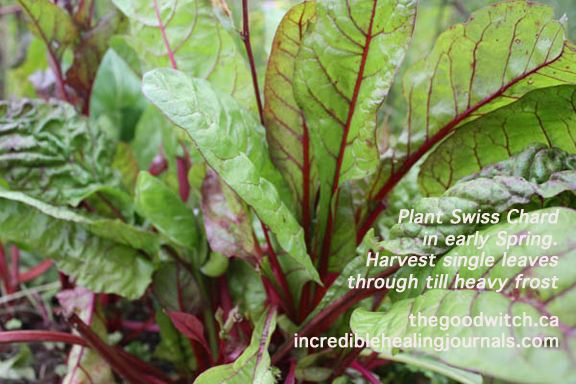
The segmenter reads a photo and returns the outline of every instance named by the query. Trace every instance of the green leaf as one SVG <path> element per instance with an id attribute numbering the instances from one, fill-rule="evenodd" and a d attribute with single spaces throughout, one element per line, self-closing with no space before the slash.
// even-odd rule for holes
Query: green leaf
<path id="1" fill-rule="evenodd" d="M 209 170 L 202 184 L 202 210 L 206 236 L 212 250 L 219 252 L 228 257 L 236 256 L 257 264 L 258 258 L 256 250 L 256 240 L 252 228 L 251 217 L 246 206 L 231 188 L 226 185 L 214 171 Z"/>
<path id="2" fill-rule="evenodd" d="M 116 152 L 112 163 L 112 167 L 120 171 L 123 183 L 122 183 L 126 190 L 130 191 L 131 195 L 134 195 L 137 179 L 139 172 L 139 166 L 137 160 L 134 155 L 131 146 L 128 144 L 120 141 L 117 146 Z"/>
<path id="3" fill-rule="evenodd" d="M 240 259 L 231 259 L 227 275 L 228 281 L 228 286 L 235 303 L 239 304 L 242 310 L 242 315 L 254 323 L 259 319 L 264 312 L 267 299 L 267 295 L 261 277 L 249 263 Z"/>
<path id="4" fill-rule="evenodd" d="M 440 36 L 431 54 L 418 62 L 407 71 L 404 77 L 404 96 L 409 106 L 407 124 L 396 145 L 388 149 L 384 154 L 378 171 L 373 181 L 374 187 L 369 199 L 381 201 L 406 172 L 437 144 L 462 125 L 499 108 L 511 103 L 532 90 L 565 84 L 576 84 L 576 47 L 564 40 L 564 31 L 561 23 L 554 21 L 552 7 L 524 1 L 511 1 L 495 4 L 473 13 L 468 23 L 455 25 Z"/>
<path id="5" fill-rule="evenodd" d="M 316 3 L 317 20 L 305 35 L 295 63 L 294 89 L 296 99 L 304 113 L 316 162 L 321 165 L 320 180 L 320 194 L 317 244 L 323 243 L 322 237 L 335 216 L 332 197 L 343 182 L 364 177 L 372 173 L 377 166 L 379 157 L 376 142 L 376 113 L 387 95 L 397 69 L 403 60 L 409 44 L 415 19 L 416 2 L 412 0 L 385 1 L 355 0 L 345 2 L 333 0 L 324 0 Z"/>
<path id="6" fill-rule="evenodd" d="M 17 2 L 26 16 L 30 30 L 37 36 L 42 39 L 48 50 L 54 53 L 56 59 L 60 58 L 65 48 L 75 40 L 78 35 L 78 31 L 70 15 L 62 8 L 48 0 L 17 0 Z"/>
<path id="7" fill-rule="evenodd" d="M 317 20 L 305 36 L 296 60 L 295 80 L 294 84 L 296 100 L 303 109 L 315 152 L 322 163 L 322 186 L 327 188 L 329 192 L 347 180 L 361 178 L 371 173 L 377 165 L 378 155 L 375 143 L 376 113 L 387 94 L 397 69 L 403 59 L 409 44 L 416 13 L 416 2 L 411 0 L 383 1 L 357 0 L 346 2 L 326 0 L 317 2 L 316 8 Z"/>
<path id="8" fill-rule="evenodd" d="M 111 132 L 106 132 L 113 138 L 127 142 L 132 140 L 137 122 L 148 105 L 141 92 L 141 80 L 114 50 L 109 49 L 103 57 L 94 81 L 90 101 L 90 115 L 92 119 L 98 120 L 104 117 L 110 121 L 111 126 Z"/>
<path id="9" fill-rule="evenodd" d="M 96 26 L 84 34 L 74 50 L 74 59 L 70 67 L 66 73 L 66 84 L 72 88 L 80 99 L 82 106 L 83 112 L 87 114 L 89 110 L 92 87 L 101 61 L 108 48 L 108 42 L 111 36 L 124 26 L 125 24 L 119 15 L 115 11 L 100 20 Z"/>
<path id="10" fill-rule="evenodd" d="M 512 347 L 495 348 L 455 348 L 441 351 L 425 346 L 404 349 L 409 351 L 427 354 L 452 366 L 476 371 L 489 376 L 516 382 L 572 382 L 576 376 L 576 370 L 571 352 L 576 346 L 574 331 L 576 324 L 575 309 L 575 292 L 576 270 L 572 267 L 576 257 L 576 245 L 572 239 L 576 221 L 576 211 L 564 208 L 549 208 L 536 212 L 540 214 L 559 212 L 557 223 L 552 225 L 546 222 L 537 224 L 526 223 L 516 224 L 505 223 L 493 226 L 481 232 L 482 235 L 491 235 L 486 246 L 480 251 L 473 245 L 456 247 L 440 261 L 430 274 L 448 274 L 449 289 L 457 289 L 453 285 L 457 272 L 462 278 L 492 278 L 509 279 L 500 293 L 489 289 L 459 290 L 433 289 L 421 294 L 414 292 L 416 297 L 396 302 L 387 313 L 371 313 L 359 308 L 353 313 L 351 321 L 352 330 L 361 335 L 379 336 L 383 333 L 389 337 L 412 337 L 413 333 L 434 337 L 444 337 L 448 334 L 458 337 L 487 337 L 491 340 L 511 337 L 515 338 Z M 478 316 L 481 312 L 485 316 L 498 316 L 503 314 L 532 317 L 533 324 L 538 324 L 540 316 L 558 316 L 559 327 L 544 327 L 523 325 L 511 328 L 505 324 L 492 326 L 451 326 L 445 330 L 435 327 L 412 326 L 407 319 L 409 315 L 420 313 L 424 316 Z M 532 245 L 519 245 L 507 250 L 500 245 L 497 235 L 502 230 L 509 234 L 528 233 L 541 236 L 554 235 L 554 240 L 547 249 Z M 451 255 L 478 255 L 482 252 L 494 256 L 497 263 L 492 267 L 484 265 L 474 269 L 463 266 L 445 267 L 440 263 Z M 506 250 L 507 257 L 558 255 L 558 266 L 532 266 L 528 272 L 526 265 L 519 264 L 502 266 L 502 260 Z M 540 279 L 558 277 L 557 288 L 515 288 L 515 278 L 521 274 Z M 523 337 L 559 337 L 559 348 L 513 348 Z M 385 348 L 371 348 L 377 352 L 393 353 L 392 349 Z"/>
<path id="11" fill-rule="evenodd" d="M 278 27 L 273 43 L 265 79 L 264 98 L 265 104 L 264 113 L 265 123 L 271 158 L 275 165 L 282 173 L 298 203 L 296 208 L 297 216 L 303 225 L 310 225 L 311 212 L 318 187 L 318 171 L 313 161 L 308 130 L 303 115 L 295 100 L 292 86 L 294 75 L 295 58 L 300 48 L 302 38 L 309 23 L 315 19 L 315 2 L 306 2 L 295 6 L 286 14 Z"/>
<path id="12" fill-rule="evenodd" d="M 196 384 L 208 384 L 225 382 L 232 384 L 258 383 L 263 384 L 273 384 L 275 380 L 270 368 L 270 356 L 268 352 L 269 343 L 276 326 L 276 309 L 271 309 L 260 318 L 253 332 L 250 344 L 238 358 L 234 363 L 230 364 L 217 366 L 210 369 L 201 374 L 194 382 Z"/>
<path id="13" fill-rule="evenodd" d="M 156 321 L 160 328 L 160 342 L 155 351 L 154 356 L 172 363 L 175 365 L 179 372 L 188 377 L 192 375 L 192 371 L 195 367 L 195 360 L 192 348 L 189 340 L 184 337 L 174 326 L 169 317 L 160 310 L 156 311 Z"/>
<path id="14" fill-rule="evenodd" d="M 311 278 L 319 282 L 318 275 L 306 250 L 303 230 L 282 200 L 275 185 L 282 185 L 281 177 L 270 161 L 263 134 L 263 130 L 252 114 L 227 95 L 215 90 L 206 81 L 199 79 L 191 79 L 179 71 L 167 69 L 157 69 L 144 75 L 143 93 L 177 125 L 183 128 L 194 141 L 205 160 L 240 197 L 255 210 L 259 217 L 277 237 L 281 247 L 306 268 Z"/>
<path id="15" fill-rule="evenodd" d="M 429 195 L 439 195 L 464 176 L 480 171 L 484 166 L 503 160 L 535 141 L 544 143 L 550 147 L 558 147 L 570 153 L 576 153 L 576 143 L 573 138 L 576 133 L 576 87 L 565 85 L 532 91 L 521 99 L 464 125 L 439 145 L 430 155 L 422 165 L 419 180 L 422 188 Z"/>
<path id="16" fill-rule="evenodd" d="M 413 214 L 440 213 L 442 223 L 420 224 L 406 221 L 393 226 L 390 232 L 390 238 L 379 244 L 387 250 L 402 255 L 408 254 L 423 255 L 433 253 L 439 256 L 451 248 L 444 243 L 447 235 L 465 235 L 473 233 L 479 225 L 475 222 L 451 224 L 452 214 L 455 209 L 460 209 L 459 216 L 476 213 L 480 210 L 485 213 L 501 213 L 516 205 L 527 205 L 536 197 L 547 199 L 566 191 L 576 193 L 575 155 L 569 155 L 559 148 L 549 148 L 543 144 L 534 144 L 508 159 L 485 168 L 478 174 L 462 180 L 447 191 L 440 197 L 423 198 L 415 204 Z M 438 244 L 423 244 L 424 235 L 438 235 Z"/>
<path id="17" fill-rule="evenodd" d="M 53 204 L 77 206 L 81 201 L 100 191 L 121 196 L 119 173 L 110 167 L 116 147 L 109 139 L 83 116 L 78 115 L 70 104 L 53 101 L 47 103 L 35 100 L 26 100 L 14 103 L 0 102 L 0 175 L 8 184 L 11 190 L 22 191 L 31 196 Z M 118 207 L 130 211 L 130 197 L 127 195 L 126 207 Z"/>
<path id="18" fill-rule="evenodd" d="M 103 220 L 91 220 L 63 207 L 52 206 L 18 192 L 0 190 L 0 237 L 16 243 L 21 243 L 41 254 L 54 260 L 60 270 L 76 278 L 77 284 L 82 285 L 95 292 L 115 293 L 131 299 L 139 298 L 145 291 L 151 281 L 154 266 L 151 259 L 158 250 L 158 239 L 155 234 L 137 229 L 119 221 Z"/>
<path id="19" fill-rule="evenodd" d="M 155 296 L 163 309 L 169 312 L 178 312 L 197 313 L 205 303 L 203 301 L 198 284 L 190 272 L 183 265 L 172 262 L 166 262 L 161 264 L 157 271 L 153 274 L 153 291 Z"/>
<path id="20" fill-rule="evenodd" d="M 140 55 L 143 72 L 151 69 L 172 67 L 177 68 L 191 76 L 207 79 L 218 88 L 230 94 L 250 108 L 255 105 L 254 93 L 249 72 L 235 42 L 214 15 L 210 2 L 206 0 L 159 0 L 155 3 L 144 3 L 138 0 L 113 0 L 114 4 L 130 19 L 130 34 L 127 40 Z M 172 65 L 170 53 L 174 61 Z M 163 37 L 165 33 L 166 42 Z"/>
<path id="21" fill-rule="evenodd" d="M 175 192 L 165 185 L 162 181 L 145 171 L 141 171 L 138 176 L 136 189 L 135 206 L 137 213 L 150 221 L 159 232 L 171 241 L 180 246 L 190 249 L 195 249 L 199 243 L 199 238 L 195 215 L 186 205 Z"/>

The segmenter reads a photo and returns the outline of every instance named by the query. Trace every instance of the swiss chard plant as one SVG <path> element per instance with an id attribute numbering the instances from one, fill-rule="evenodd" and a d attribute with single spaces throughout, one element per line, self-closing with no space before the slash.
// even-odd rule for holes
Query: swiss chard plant
<path id="1" fill-rule="evenodd" d="M 196 0 L 79 0 L 75 1 L 17 0 L 0 17 L 14 16 L 18 32 L 26 23 L 31 47 L 40 52 L 30 90 L 22 88 L 0 106 L 0 217 L 1 345 L 19 342 L 64 342 L 60 375 L 66 383 L 257 383 L 500 382 L 567 383 L 576 381 L 576 212 L 576 54 L 576 44 L 569 42 L 566 17 L 556 20 L 552 6 L 518 0 L 476 6 L 472 13 L 459 1 L 449 3 L 469 20 L 441 32 L 429 50 L 422 48 L 423 36 L 433 34 L 427 6 L 414 0 L 309 0 L 286 8 L 268 48 L 257 23 L 251 22 L 248 1 Z M 341 336 L 351 332 L 405 336 L 417 332 L 443 337 L 442 330 L 409 327 L 407 315 L 418 312 L 461 317 L 473 312 L 558 316 L 560 327 L 547 329 L 460 327 L 450 332 L 480 336 L 517 333 L 560 337 L 560 348 L 490 350 L 479 347 L 464 350 L 296 347 L 294 337 Z M 554 246 L 539 253 L 560 255 L 557 268 L 483 267 L 470 271 L 452 267 L 367 266 L 367 253 L 424 256 L 470 254 L 471 246 L 430 245 L 423 236 L 469 235 L 525 231 L 537 235 L 554 234 Z M 446 274 L 451 278 L 460 272 L 470 277 L 499 276 L 513 279 L 520 274 L 561 278 L 556 289 L 419 289 L 403 291 L 348 287 L 349 276 L 389 278 Z M 504 213 L 514 208 L 541 213 L 560 209 L 559 224 L 397 224 L 399 211 L 405 207 L 417 213 L 483 212 Z M 23 320 L 20 331 L 7 325 L 24 318 L 17 311 L 31 300 L 43 320 Z M 46 302 L 38 293 L 47 286 L 59 292 Z M 484 251 L 502 256 L 493 236 Z M 18 378 L 17 358 L 4 364 Z M 30 380 L 41 379 L 39 370 L 25 371 Z M 30 57 L 15 75 L 24 76 Z M 534 248 L 516 248 L 532 256 Z"/>

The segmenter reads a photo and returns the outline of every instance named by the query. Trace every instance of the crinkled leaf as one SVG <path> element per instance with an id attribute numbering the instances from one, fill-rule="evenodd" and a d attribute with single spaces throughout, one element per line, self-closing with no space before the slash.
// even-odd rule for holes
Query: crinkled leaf
<path id="1" fill-rule="evenodd" d="M 153 274 L 153 291 L 155 296 L 163 309 L 170 312 L 178 312 L 197 313 L 203 304 L 199 286 L 189 270 L 180 264 L 171 262 L 166 262 L 161 264 L 157 271 Z"/>
<path id="2" fill-rule="evenodd" d="M 84 117 L 77 114 L 72 106 L 66 103 L 51 101 L 47 103 L 27 100 L 14 103 L 0 103 L 0 176 L 7 182 L 12 190 L 22 191 L 29 195 L 53 204 L 77 206 L 82 200 L 99 191 L 107 192 L 107 188 L 118 188 L 120 184 L 119 173 L 110 167 L 115 147 L 108 138 Z M 115 194 L 123 194 L 120 190 Z"/>
<path id="3" fill-rule="evenodd" d="M 218 88 L 232 95 L 248 107 L 253 107 L 255 100 L 249 71 L 233 39 L 214 15 L 210 2 L 205 0 L 158 0 L 154 3 L 142 2 L 138 0 L 113 0 L 114 4 L 130 19 L 130 34 L 126 39 L 141 56 L 141 65 L 144 71 L 156 68 L 172 67 L 169 51 L 173 55 L 174 65 L 180 70 L 191 76 L 207 79 Z M 163 38 L 164 33 L 168 46 Z"/>
<path id="4" fill-rule="evenodd" d="M 100 356 L 96 351 L 82 346 L 74 345 L 70 351 L 67 359 L 68 371 L 62 382 L 65 384 L 80 384 L 101 383 L 106 384 L 115 382 L 111 367 Z M 83 287 L 77 286 L 76 288 L 62 291 L 56 295 L 62 308 L 65 312 L 72 313 L 76 313 L 101 339 L 106 340 L 108 335 L 105 323 L 95 300 L 96 297 L 94 293 Z"/>
<path id="5" fill-rule="evenodd" d="M 260 318 L 253 332 L 250 344 L 238 358 L 234 363 L 214 367 L 201 374 L 194 382 L 196 384 L 209 384 L 226 382 L 232 384 L 244 384 L 248 383 L 271 384 L 275 382 L 274 376 L 270 368 L 270 356 L 268 352 L 268 348 L 272 334 L 276 326 L 276 309 L 271 309 Z"/>
<path id="6" fill-rule="evenodd" d="M 18 192 L 0 191 L 0 236 L 11 241 L 25 244 L 33 250 L 56 261 L 58 268 L 76 278 L 76 282 L 95 292 L 115 293 L 133 299 L 140 297 L 149 285 L 154 268 L 151 258 L 156 255 L 152 251 L 158 250 L 158 238 L 153 233 L 145 232 L 118 221 L 104 220 L 90 220 L 66 208 L 52 206 Z"/>
<path id="7" fill-rule="evenodd" d="M 202 210 L 207 239 L 212 249 L 229 257 L 236 256 L 253 262 L 257 262 L 257 254 L 255 248 L 255 237 L 253 233 L 250 215 L 247 208 L 234 191 L 223 182 L 214 171 L 209 170 L 202 184 Z"/>
<path id="8" fill-rule="evenodd" d="M 157 106 L 177 125 L 183 128 L 194 141 L 205 160 L 240 197 L 255 210 L 261 220 L 270 227 L 271 231 L 277 236 L 280 246 L 305 267 L 312 279 L 319 281 L 318 275 L 306 250 L 303 230 L 281 198 L 276 185 L 282 185 L 283 180 L 270 161 L 262 129 L 253 115 L 227 95 L 212 88 L 206 81 L 199 79 L 191 79 L 179 71 L 167 69 L 158 69 L 146 74 L 144 78 L 143 90 L 146 96 Z"/>
<path id="9" fill-rule="evenodd" d="M 301 42 L 309 22 L 315 19 L 315 2 L 306 2 L 295 6 L 286 14 L 278 27 L 273 43 L 265 79 L 264 98 L 265 103 L 264 114 L 267 136 L 270 148 L 270 154 L 273 162 L 282 173 L 298 203 L 297 207 L 298 216 L 304 225 L 310 225 L 310 213 L 312 209 L 318 186 L 318 175 L 310 145 L 308 130 L 303 115 L 294 98 L 292 83 L 293 83 L 295 59 L 300 48 Z"/>
<path id="10" fill-rule="evenodd" d="M 199 238 L 195 215 L 180 198 L 180 197 L 160 180 L 149 173 L 145 171 L 141 171 L 137 180 L 135 206 L 137 213 L 150 221 L 158 231 L 171 241 L 180 246 L 190 249 L 194 249 L 198 246 Z"/>
<path id="11" fill-rule="evenodd" d="M 431 54 L 411 67 L 404 76 L 404 95 L 409 107 L 406 127 L 395 146 L 388 149 L 383 156 L 379 169 L 373 182 L 374 186 L 370 199 L 381 200 L 412 166 L 438 143 L 463 124 L 510 103 L 532 90 L 565 84 L 576 84 L 576 47 L 564 40 L 564 31 L 561 23 L 553 21 L 553 7 L 524 1 L 512 1 L 495 4 L 473 13 L 468 23 L 455 25 L 440 36 Z"/>
<path id="12" fill-rule="evenodd" d="M 78 35 L 78 31 L 70 15 L 62 8 L 48 0 L 17 0 L 17 2 L 26 16 L 30 30 L 37 36 L 42 39 L 48 50 L 52 51 L 56 58 L 60 58 L 65 48 L 75 40 Z"/>
<path id="13" fill-rule="evenodd" d="M 576 272 L 573 266 L 576 258 L 576 244 L 572 235 L 576 227 L 576 211 L 564 208 L 547 208 L 536 213 L 541 214 L 559 211 L 558 222 L 552 225 L 545 223 L 499 224 L 482 231 L 482 235 L 491 235 L 486 246 L 480 251 L 474 245 L 454 247 L 450 255 L 478 255 L 482 252 L 494 256 L 497 262 L 493 267 L 483 266 L 471 270 L 467 267 L 444 267 L 439 263 L 431 273 L 449 274 L 449 288 L 454 288 L 454 278 L 458 272 L 462 278 L 509 278 L 502 292 L 481 289 L 477 290 L 428 290 L 424 294 L 414 293 L 418 297 L 397 301 L 387 313 L 371 313 L 361 309 L 354 311 L 351 321 L 352 330 L 362 335 L 378 336 L 383 333 L 389 337 L 401 337 L 410 336 L 414 333 L 433 337 L 445 337 L 447 333 L 457 337 L 486 337 L 493 338 L 514 337 L 517 344 L 524 337 L 544 337 L 551 336 L 559 338 L 559 348 L 475 348 L 450 348 L 445 351 L 437 351 L 432 348 L 409 348 L 408 351 L 423 352 L 453 366 L 476 371 L 494 377 L 517 382 L 572 382 L 576 376 L 576 368 L 572 351 L 576 346 L 575 290 Z M 450 327 L 447 331 L 436 327 L 410 326 L 407 315 L 420 313 L 424 316 L 478 316 L 481 312 L 486 316 L 497 316 L 501 314 L 532 317 L 534 324 L 538 324 L 540 316 L 559 316 L 560 327 L 532 327 L 523 325 L 513 328 L 497 325 L 488 327 L 468 326 Z M 509 235 L 529 232 L 533 235 L 554 235 L 554 241 L 548 249 L 527 245 L 516 246 L 506 251 L 500 244 L 496 234 L 505 230 Z M 508 255 L 540 257 L 547 255 L 558 255 L 558 265 L 554 267 L 528 266 L 502 267 L 501 262 L 505 251 Z M 514 279 L 520 274 L 540 279 L 558 277 L 557 288 L 515 288 Z M 378 352 L 393 353 L 389 348 L 372 348 Z"/>
<path id="14" fill-rule="evenodd" d="M 486 165 L 506 159 L 512 154 L 518 152 L 529 144 L 536 141 L 560 148 L 571 153 L 576 152 L 576 87 L 566 85 L 532 91 L 518 101 L 499 109 L 463 126 L 436 148 L 422 165 L 419 179 L 421 186 L 428 195 L 439 195 L 464 176 L 480 171 Z"/>
<path id="15" fill-rule="evenodd" d="M 558 148 L 549 148 L 543 144 L 534 144 L 511 158 L 487 167 L 477 175 L 471 176 L 469 180 L 465 179 L 448 190 L 440 197 L 422 198 L 414 207 L 414 213 L 441 213 L 442 224 L 435 223 L 421 224 L 407 222 L 396 224 L 391 230 L 389 239 L 381 243 L 382 248 L 401 255 L 408 254 L 424 255 L 431 253 L 441 255 L 451 248 L 445 244 L 445 236 L 472 234 L 479 224 L 465 223 L 451 224 L 452 212 L 456 209 L 461 209 L 460 215 L 475 213 L 480 209 L 484 212 L 504 212 L 515 205 L 530 203 L 534 197 L 548 198 L 565 191 L 575 192 L 574 188 L 576 180 L 575 157 Z M 425 235 L 438 235 L 438 245 L 427 245 L 422 242 Z"/>

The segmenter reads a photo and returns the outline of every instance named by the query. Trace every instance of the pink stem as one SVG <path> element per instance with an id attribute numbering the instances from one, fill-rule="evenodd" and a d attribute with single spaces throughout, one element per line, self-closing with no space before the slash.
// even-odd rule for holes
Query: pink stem
<path id="1" fill-rule="evenodd" d="M 370 383 L 375 384 L 381 384 L 381 382 L 369 371 L 356 361 L 355 361 L 350 364 L 350 367 L 356 370 L 362 374 Z"/>
<path id="2" fill-rule="evenodd" d="M 173 69 L 177 69 L 177 66 L 175 60 L 174 55 L 170 47 L 162 20 L 161 18 L 157 0 L 153 0 L 155 11 L 159 25 L 160 30 L 168 53 L 169 59 Z"/>

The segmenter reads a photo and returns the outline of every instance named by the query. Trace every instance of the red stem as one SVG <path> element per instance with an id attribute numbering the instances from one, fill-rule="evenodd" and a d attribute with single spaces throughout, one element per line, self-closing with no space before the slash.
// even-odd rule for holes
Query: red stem
<path id="1" fill-rule="evenodd" d="M 170 47 L 162 20 L 161 18 L 157 0 L 153 0 L 154 7 L 159 26 L 165 46 L 166 46 L 170 62 L 173 69 L 177 69 L 177 67 L 174 56 L 173 52 Z"/>
<path id="2" fill-rule="evenodd" d="M 380 380 L 379 380 L 369 371 L 359 363 L 355 361 L 353 361 L 350 365 L 350 367 L 356 370 L 362 374 L 371 384 L 381 384 Z"/>
<path id="3" fill-rule="evenodd" d="M 99 354 L 122 378 L 131 383 L 136 384 L 147 382 L 143 375 L 131 364 L 126 362 L 117 352 L 114 348 L 105 343 L 91 330 L 89 326 L 84 323 L 77 315 L 73 313 L 67 319 L 70 324 L 82 337 L 86 341 L 87 345 L 99 353 Z"/>
<path id="4" fill-rule="evenodd" d="M 288 310 L 287 313 L 288 317 L 292 319 L 292 320 L 296 320 L 296 313 L 294 300 L 290 291 L 288 282 L 284 273 L 278 261 L 277 256 L 272 246 L 269 236 L 268 231 L 264 223 L 260 220 L 261 227 L 264 233 L 268 248 L 269 260 L 271 265 L 272 271 L 280 286 L 282 290 L 284 298 L 287 304 L 286 306 Z"/>
<path id="5" fill-rule="evenodd" d="M 386 204 L 381 203 L 372 211 L 360 229 L 357 235 L 357 244 L 360 244 L 363 239 L 365 235 L 370 229 L 377 218 L 386 208 Z"/>
<path id="6" fill-rule="evenodd" d="M 7 293 L 10 293 L 11 287 L 10 279 L 5 253 L 4 246 L 1 242 L 0 245 L 0 277 L 2 281 L 4 288 Z"/>
<path id="7" fill-rule="evenodd" d="M 256 68 L 250 40 L 248 9 L 248 0 L 242 0 L 243 14 L 243 29 L 241 33 L 242 38 L 246 48 L 247 54 L 249 61 L 255 94 L 260 118 L 262 124 L 264 125 L 263 110 L 261 98 L 258 83 Z"/>
<path id="8" fill-rule="evenodd" d="M 101 192 L 97 192 L 96 194 L 112 212 L 117 218 L 123 222 L 125 222 L 125 220 L 121 213 L 116 209 L 113 205 Z"/>
<path id="9" fill-rule="evenodd" d="M 41 275 L 51 268 L 53 265 L 53 261 L 48 259 L 45 259 L 40 263 L 36 266 L 28 270 L 20 275 L 20 281 L 22 282 L 26 282 L 32 280 L 37 277 Z"/>
<path id="10" fill-rule="evenodd" d="M 185 159 L 181 157 L 177 156 L 176 159 L 177 176 L 179 184 L 179 193 L 182 201 L 186 202 L 188 199 L 190 191 L 190 187 L 188 179 L 188 168 Z"/>
<path id="11" fill-rule="evenodd" d="M 85 347 L 90 347 L 89 343 L 81 337 L 74 334 L 52 331 L 28 330 L 26 331 L 16 331 L 0 332 L 0 344 L 20 343 L 23 342 L 62 342 L 62 343 L 78 345 Z M 126 352 L 119 348 L 115 348 L 115 351 L 130 364 L 142 371 L 160 378 L 165 382 L 170 382 L 172 380 L 152 366 L 136 357 Z"/>
<path id="12" fill-rule="evenodd" d="M 20 282 L 20 275 L 19 270 L 20 262 L 20 251 L 15 245 L 11 245 L 10 249 L 11 255 L 11 267 L 12 267 L 10 280 L 12 287 L 12 292 L 17 292 Z"/>
<path id="13" fill-rule="evenodd" d="M 470 107 L 461 114 L 457 116 L 441 129 L 431 138 L 427 141 L 411 155 L 410 154 L 397 171 L 391 176 L 380 190 L 371 200 L 383 200 L 387 195 L 395 186 L 426 153 L 442 140 L 449 135 L 456 126 L 480 108 L 494 100 L 515 84 L 546 66 L 550 65 L 563 56 L 561 54 L 552 60 L 543 63 L 532 70 L 525 73 L 499 89 L 493 94 L 487 97 L 476 105 Z M 378 206 L 373 213 L 372 211 L 362 228 L 366 230 L 370 228 L 377 217 L 374 212 L 380 208 Z"/>
<path id="14" fill-rule="evenodd" d="M 304 324 L 302 328 L 297 332 L 299 336 L 306 336 L 310 334 L 319 326 L 325 326 L 328 319 L 343 313 L 356 303 L 382 290 L 372 288 L 367 289 L 357 289 L 351 290 L 346 293 L 319 312 L 314 318 Z M 272 357 L 272 365 L 276 365 L 280 359 L 286 355 L 293 347 L 294 334 L 279 347 L 279 348 Z M 386 269 L 374 278 L 382 278 L 390 276 L 398 270 L 401 266 L 397 265 Z"/>
<path id="15" fill-rule="evenodd" d="M 328 262 L 334 219 L 332 208 L 332 200 L 339 188 L 339 183 L 340 173 L 347 145 L 348 137 L 360 90 L 364 76 L 364 72 L 372 36 L 372 31 L 373 23 L 376 11 L 377 1 L 374 1 L 364 47 L 354 91 L 349 107 L 347 121 L 344 130 L 340 147 L 332 188 L 329 207 L 328 219 L 320 262 L 319 273 L 322 280 L 326 277 L 328 266 Z M 336 207 L 339 196 L 336 196 Z"/>

